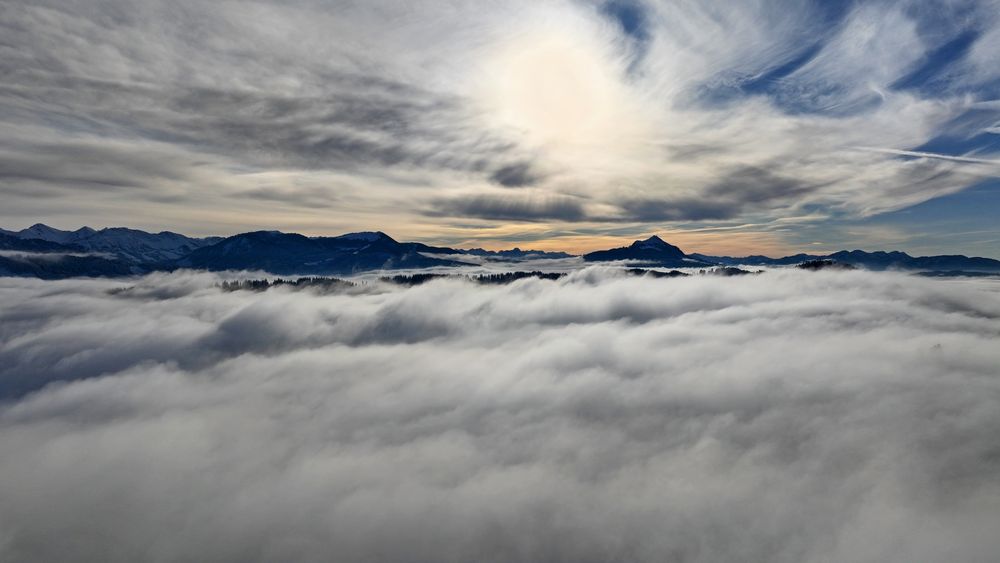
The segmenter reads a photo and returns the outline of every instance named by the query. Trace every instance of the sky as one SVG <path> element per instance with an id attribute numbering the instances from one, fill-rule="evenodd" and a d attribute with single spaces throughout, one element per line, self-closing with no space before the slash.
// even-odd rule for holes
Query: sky
<path id="1" fill-rule="evenodd" d="M 272 228 L 318 236 L 377 228 L 401 240 L 492 248 L 527 247 L 581 252 L 657 233 L 689 252 L 732 255 L 832 251 L 846 248 L 899 249 L 918 254 L 960 253 L 1000 258 L 1000 1 L 988 0 L 812 2 L 675 0 L 346 1 L 6 0 L 0 8 L 0 228 L 19 229 L 40 221 L 59 228 L 123 226 L 209 236 Z"/>

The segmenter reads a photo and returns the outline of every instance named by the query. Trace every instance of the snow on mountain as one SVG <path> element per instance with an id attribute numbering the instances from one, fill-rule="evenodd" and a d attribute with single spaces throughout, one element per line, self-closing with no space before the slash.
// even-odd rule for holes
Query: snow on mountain
<path id="1" fill-rule="evenodd" d="M 194 238 L 167 231 L 154 234 L 139 230 L 119 227 L 105 228 L 98 231 L 88 227 L 83 227 L 75 231 L 65 231 L 53 228 L 43 224 L 37 224 L 13 234 L 18 238 L 26 240 L 37 239 L 62 244 L 74 245 L 91 252 L 110 254 L 139 263 L 153 263 L 179 259 L 197 249 L 221 241 L 221 237 Z"/>
<path id="2" fill-rule="evenodd" d="M 88 227 L 83 227 L 75 231 L 65 231 L 53 228 L 43 224 L 39 223 L 13 234 L 22 239 L 37 239 L 62 244 L 71 244 L 75 243 L 79 240 L 93 235 L 96 231 Z"/>

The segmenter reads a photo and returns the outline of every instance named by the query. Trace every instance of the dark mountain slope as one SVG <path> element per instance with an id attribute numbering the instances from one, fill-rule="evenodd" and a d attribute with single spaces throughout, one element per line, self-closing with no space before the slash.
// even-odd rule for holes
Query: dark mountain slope
<path id="1" fill-rule="evenodd" d="M 309 238 L 302 235 L 269 231 L 256 231 L 227 238 L 216 244 L 195 250 L 187 256 L 174 262 L 173 266 L 213 270 L 245 269 L 266 271 L 277 274 L 346 274 L 368 270 L 418 268 L 461 265 L 460 262 L 430 258 L 419 253 L 424 248 L 432 248 L 415 243 L 400 243 L 383 233 L 353 233 L 336 237 L 323 237 Z"/>
<path id="2" fill-rule="evenodd" d="M 771 258 L 764 256 L 733 257 L 692 254 L 692 257 L 727 265 L 788 266 L 814 261 L 831 260 L 840 263 L 871 270 L 957 271 L 980 272 L 1000 272 L 1000 261 L 988 258 L 953 255 L 914 257 L 899 251 L 880 251 L 868 252 L 860 250 L 841 251 L 825 255 L 799 254 L 780 258 Z"/>
<path id="3" fill-rule="evenodd" d="M 639 265 L 644 265 L 670 267 L 707 267 L 715 264 L 695 258 L 689 257 L 677 247 L 665 242 L 655 235 L 647 239 L 633 242 L 630 246 L 592 252 L 584 255 L 584 260 L 588 262 L 615 261 L 632 261 Z"/>

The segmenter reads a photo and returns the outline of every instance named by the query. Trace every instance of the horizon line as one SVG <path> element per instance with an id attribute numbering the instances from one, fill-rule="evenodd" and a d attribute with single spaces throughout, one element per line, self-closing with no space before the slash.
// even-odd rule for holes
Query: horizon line
<path id="1" fill-rule="evenodd" d="M 465 247 L 452 245 L 446 242 L 429 242 L 425 240 L 400 240 L 381 229 L 354 230 L 338 234 L 306 234 L 278 229 L 255 229 L 237 232 L 230 235 L 214 235 L 192 236 L 179 231 L 166 229 L 155 231 L 133 227 L 115 226 L 106 226 L 97 228 L 86 225 L 73 229 L 63 229 L 40 222 L 36 222 L 20 230 L 13 230 L 0 227 L 0 234 L 16 234 L 37 227 L 41 227 L 65 233 L 74 233 L 87 229 L 96 232 L 113 229 L 124 229 L 153 235 L 166 234 L 173 234 L 195 239 L 217 238 L 224 239 L 257 232 L 271 232 L 289 235 L 298 235 L 308 238 L 336 238 L 354 234 L 379 233 L 398 243 L 416 243 L 459 250 L 498 252 L 517 250 L 529 252 L 561 253 L 573 257 L 582 257 L 593 252 L 622 248 L 627 248 L 630 244 L 655 238 L 679 248 L 688 256 L 695 255 L 724 258 L 741 258 L 760 257 L 778 259 L 800 256 L 824 257 L 841 252 L 892 253 L 901 253 L 916 258 L 942 256 L 963 256 L 969 258 L 983 258 L 1000 260 L 1000 257 L 978 256 L 963 253 L 941 254 L 916 254 L 896 249 L 885 249 L 867 250 L 860 248 L 841 247 L 837 250 L 829 251 L 823 250 L 818 253 L 803 251 L 774 255 L 758 252 L 739 255 L 693 251 L 689 252 L 668 240 L 658 232 L 654 231 L 635 239 L 622 236 L 619 240 L 625 241 L 621 246 L 605 247 L 585 252 L 577 252 L 564 250 L 532 248 L 525 243 L 515 243 L 511 246 L 497 249 L 493 249 L 482 246 Z"/>

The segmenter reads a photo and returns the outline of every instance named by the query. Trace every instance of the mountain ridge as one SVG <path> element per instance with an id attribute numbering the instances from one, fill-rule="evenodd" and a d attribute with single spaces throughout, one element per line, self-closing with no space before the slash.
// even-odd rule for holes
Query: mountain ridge
<path id="1" fill-rule="evenodd" d="M 235 235 L 213 245 L 198 249 L 176 262 L 175 266 L 212 270 L 259 269 L 278 274 L 344 274 L 381 269 L 419 268 L 464 265 L 460 262 L 423 256 L 420 243 L 401 243 L 380 232 L 350 233 L 336 237 L 306 237 L 300 234 L 271 231 L 257 231 Z"/>
<path id="2" fill-rule="evenodd" d="M 198 248 L 219 242 L 222 237 L 208 237 L 200 238 L 190 237 L 169 231 L 154 233 L 122 227 L 108 227 L 98 230 L 85 226 L 72 232 L 56 229 L 40 223 L 36 224 L 17 232 L 5 231 L 5 234 L 24 240 L 40 240 L 77 247 L 85 251 L 115 255 L 121 258 L 140 263 L 153 263 L 178 259 Z"/>
<path id="3" fill-rule="evenodd" d="M 223 237 L 190 237 L 169 231 L 154 233 L 122 227 L 108 227 L 97 230 L 87 227 L 67 232 L 39 223 L 16 232 L 0 229 L 0 275 L 34 276 L 49 279 L 79 276 L 118 276 L 187 268 L 215 271 L 230 270 L 261 270 L 276 274 L 351 274 L 375 270 L 418 269 L 470 265 L 462 256 L 517 262 L 544 259 L 567 259 L 576 257 L 568 253 L 515 249 L 494 251 L 433 246 L 417 242 L 400 242 L 382 231 L 362 231 L 333 236 L 309 237 L 301 234 L 259 230 Z M 624 246 L 587 253 L 580 257 L 585 263 L 624 262 L 633 267 L 705 268 L 743 266 L 792 266 L 812 261 L 826 260 L 872 270 L 892 270 L 942 272 L 1000 272 L 1000 261 L 989 258 L 948 255 L 915 257 L 900 251 L 879 251 L 847 250 L 826 254 L 798 254 L 776 258 L 760 255 L 736 257 L 687 253 L 655 235 Z"/>
<path id="4" fill-rule="evenodd" d="M 1000 271 L 1000 260 L 981 257 L 971 257 L 963 255 L 939 255 L 915 257 L 900 251 L 867 251 L 857 249 L 839 251 L 827 254 L 799 254 L 778 258 L 756 255 L 741 257 L 715 256 L 694 254 L 690 256 L 724 265 L 734 266 L 738 265 L 753 266 L 788 266 L 810 261 L 829 260 L 873 270 L 904 270 L 993 272 Z"/>

